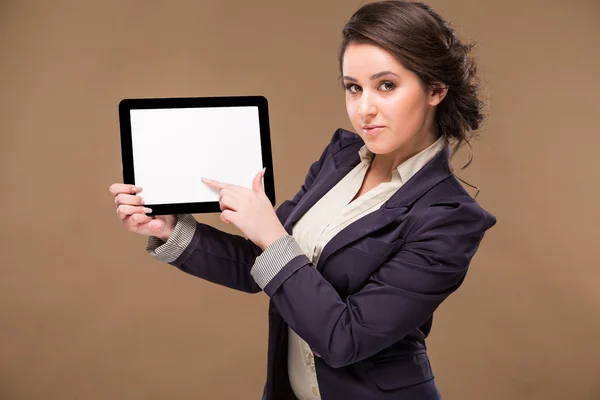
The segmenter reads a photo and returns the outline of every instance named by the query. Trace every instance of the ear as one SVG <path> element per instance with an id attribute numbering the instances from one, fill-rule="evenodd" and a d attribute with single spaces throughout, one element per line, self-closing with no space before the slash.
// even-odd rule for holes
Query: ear
<path id="1" fill-rule="evenodd" d="M 430 86 L 428 93 L 428 103 L 432 106 L 437 106 L 444 98 L 448 92 L 448 86 L 443 84 L 439 82 L 433 82 Z"/>

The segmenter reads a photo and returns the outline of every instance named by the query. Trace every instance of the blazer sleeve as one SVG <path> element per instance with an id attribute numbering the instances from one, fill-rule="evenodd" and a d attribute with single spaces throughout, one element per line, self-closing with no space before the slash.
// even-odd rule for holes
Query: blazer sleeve
<path id="1" fill-rule="evenodd" d="M 335 290 L 314 267 L 306 255 L 297 256 L 283 267 L 264 289 L 279 313 L 289 326 L 303 338 L 326 363 L 333 367 L 343 367 L 371 356 L 390 346 L 426 322 L 442 301 L 458 288 L 464 279 L 471 260 L 477 250 L 485 232 L 495 224 L 496 218 L 488 213 L 469 197 L 462 195 L 429 206 L 421 215 L 399 251 L 385 261 L 376 272 L 372 274 L 362 289 L 342 300 Z M 348 264 L 348 268 L 359 267 Z"/>
<path id="2" fill-rule="evenodd" d="M 262 291 L 251 275 L 250 271 L 256 259 L 262 252 L 261 248 L 245 237 L 227 233 L 206 224 L 196 222 L 195 230 L 190 242 L 177 258 L 169 263 L 184 272 L 214 283 L 234 289 L 250 293 L 256 293 Z M 332 147 L 339 143 L 340 128 L 333 135 L 330 143 L 323 151 L 319 159 L 312 163 L 300 189 L 292 199 L 284 201 L 276 210 L 276 214 L 283 225 L 288 216 L 300 200 L 311 187 Z"/>

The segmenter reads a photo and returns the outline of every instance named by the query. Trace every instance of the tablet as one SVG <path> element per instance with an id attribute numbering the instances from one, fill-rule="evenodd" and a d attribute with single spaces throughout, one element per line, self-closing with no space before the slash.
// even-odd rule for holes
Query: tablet
<path id="1" fill-rule="evenodd" d="M 264 96 L 238 96 L 232 97 L 161 98 L 122 99 L 119 104 L 123 182 L 144 188 L 141 194 L 145 201 L 145 206 L 153 210 L 149 215 L 221 212 L 219 204 L 219 192 L 200 181 L 203 177 L 221 182 L 252 188 L 252 181 L 255 175 L 266 167 L 263 183 L 266 195 L 274 206 L 275 202 L 274 179 L 267 100 Z"/>

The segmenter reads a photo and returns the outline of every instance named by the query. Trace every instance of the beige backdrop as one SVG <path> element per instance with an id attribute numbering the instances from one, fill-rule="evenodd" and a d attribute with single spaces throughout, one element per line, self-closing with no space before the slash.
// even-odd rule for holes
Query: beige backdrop
<path id="1" fill-rule="evenodd" d="M 337 127 L 352 129 L 345 113 L 343 92 L 337 85 L 336 53 L 342 26 L 360 4 L 359 0 L 256 1 L 4 1 L 0 2 L 0 158 L 2 178 L 0 300 L 0 399 L 259 399 L 265 378 L 268 297 L 264 293 L 249 295 L 213 285 L 153 260 L 145 251 L 146 238 L 127 232 L 119 223 L 108 186 L 122 180 L 117 105 L 125 97 L 264 95 L 269 100 L 273 147 L 277 205 L 296 194 L 312 161 L 316 160 Z M 592 161 L 600 144 L 597 118 L 600 88 L 600 6 L 598 1 L 520 1 L 436 0 L 429 3 L 452 22 L 463 39 L 474 39 L 491 114 L 475 147 L 475 162 L 459 176 L 481 187 L 480 204 L 498 217 L 498 224 L 486 236 L 462 288 L 439 308 L 428 344 L 439 386 L 445 400 L 600 399 L 599 369 L 600 306 L 598 247 L 598 165 Z M 216 213 L 196 216 L 197 220 L 240 235 L 236 228 L 222 223 Z M 454 165 L 463 166 L 464 152 Z"/>

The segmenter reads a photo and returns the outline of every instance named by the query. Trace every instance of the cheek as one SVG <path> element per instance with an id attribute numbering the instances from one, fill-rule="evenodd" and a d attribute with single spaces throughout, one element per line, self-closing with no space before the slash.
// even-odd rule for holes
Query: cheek
<path id="1" fill-rule="evenodd" d="M 358 114 L 357 105 L 352 101 L 347 99 L 346 102 L 346 108 L 347 114 L 351 122 L 355 125 L 358 118 L 358 120 L 360 125 L 360 117 Z"/>
<path id="2" fill-rule="evenodd" d="M 347 96 L 346 96 L 345 100 L 346 110 L 348 114 L 349 115 L 350 115 L 354 114 L 353 110 L 354 110 L 353 102 L 352 99 Z"/>
<path id="3" fill-rule="evenodd" d="M 418 123 L 419 120 L 423 118 L 424 111 L 423 100 L 417 95 L 405 92 L 403 93 L 399 93 L 399 95 L 388 99 L 382 106 L 382 110 L 388 119 L 396 122 L 411 123 Z"/>

